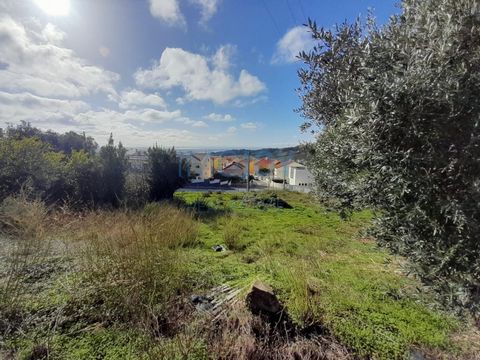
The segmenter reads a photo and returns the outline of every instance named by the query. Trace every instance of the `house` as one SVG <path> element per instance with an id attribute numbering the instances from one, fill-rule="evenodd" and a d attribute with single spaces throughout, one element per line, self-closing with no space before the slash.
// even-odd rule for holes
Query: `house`
<path id="1" fill-rule="evenodd" d="M 212 156 L 211 159 L 213 166 L 213 172 L 221 171 L 223 169 L 222 162 L 222 157 L 220 156 Z"/>
<path id="2" fill-rule="evenodd" d="M 314 177 L 306 167 L 298 163 L 294 163 L 289 165 L 288 178 L 287 183 L 292 186 L 309 187 L 314 184 Z"/>
<path id="3" fill-rule="evenodd" d="M 209 155 L 205 153 L 195 153 L 187 157 L 187 161 L 189 164 L 189 177 L 193 179 L 205 180 L 211 178 L 213 175 L 213 162 Z"/>
<path id="4" fill-rule="evenodd" d="M 258 175 L 262 175 L 264 176 L 273 173 L 275 161 L 266 157 L 259 159 L 255 164 L 255 174 Z"/>
<path id="5" fill-rule="evenodd" d="M 299 186 L 306 187 L 311 186 L 314 182 L 314 178 L 312 174 L 308 170 L 305 166 L 297 162 L 291 160 L 277 165 L 277 167 L 274 172 L 274 179 L 280 180 L 284 180 L 288 184 L 294 186 Z"/>
<path id="6" fill-rule="evenodd" d="M 246 173 L 245 165 L 235 161 L 223 168 L 222 173 L 224 176 L 229 177 L 243 177 L 247 174 Z"/>
<path id="7" fill-rule="evenodd" d="M 289 166 L 292 165 L 302 165 L 292 160 L 288 160 L 288 161 L 281 162 L 277 162 L 275 165 L 274 174 L 274 179 L 279 180 L 284 180 L 288 182 L 289 172 Z"/>

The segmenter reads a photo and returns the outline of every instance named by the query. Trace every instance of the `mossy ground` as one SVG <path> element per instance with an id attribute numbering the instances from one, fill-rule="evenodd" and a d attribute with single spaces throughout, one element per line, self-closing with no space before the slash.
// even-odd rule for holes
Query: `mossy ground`
<path id="1" fill-rule="evenodd" d="M 337 214 L 327 211 L 307 195 L 279 191 L 278 196 L 294 207 L 290 209 L 254 205 L 243 197 L 267 196 L 263 194 L 221 193 L 208 194 L 180 192 L 176 194 L 177 200 L 190 204 L 202 203 L 202 210 L 197 213 L 199 225 L 197 242 L 176 248 L 187 270 L 183 276 L 189 292 L 201 293 L 221 283 L 244 289 L 256 279 L 262 279 L 272 285 L 296 324 L 302 327 L 320 326 L 357 356 L 381 359 L 407 359 L 413 348 L 442 357 L 462 357 L 464 352 L 473 351 L 467 346 L 451 339 L 467 326 L 460 320 L 442 311 L 429 294 L 420 288 L 418 282 L 402 274 L 400 267 L 401 260 L 378 248 L 372 240 L 363 236 L 363 230 L 369 225 L 372 215 L 369 211 L 355 213 L 349 220 L 342 220 Z M 100 304 L 89 303 L 89 291 L 96 291 L 83 286 L 83 274 L 75 270 L 76 258 L 60 258 L 52 260 L 58 263 L 48 274 L 26 285 L 26 291 L 19 298 L 15 313 L 8 316 L 23 322 L 22 331 L 4 339 L 0 345 L 7 351 L 13 351 L 17 358 L 28 359 L 39 345 L 48 346 L 50 359 L 215 359 L 215 354 L 209 353 L 205 338 L 188 328 L 172 337 L 153 339 L 141 329 L 130 328 L 126 325 L 91 320 L 96 311 L 109 311 Z M 224 243 L 229 250 L 223 252 L 213 252 L 211 246 Z M 70 311 L 71 305 L 81 301 L 83 305 Z"/>

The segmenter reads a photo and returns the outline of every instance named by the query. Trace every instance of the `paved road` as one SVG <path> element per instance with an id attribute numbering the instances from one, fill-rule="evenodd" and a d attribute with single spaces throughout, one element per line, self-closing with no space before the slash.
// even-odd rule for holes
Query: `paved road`
<path id="1" fill-rule="evenodd" d="M 246 192 L 246 185 L 241 185 L 236 187 L 230 186 L 232 187 L 209 186 L 198 186 L 195 185 L 191 186 L 187 186 L 179 189 L 176 191 L 193 192 L 206 192 L 210 191 L 215 192 L 215 191 L 228 192 L 226 193 L 233 192 Z M 250 191 L 261 191 L 266 190 L 269 188 L 262 184 L 255 183 L 250 186 Z"/>

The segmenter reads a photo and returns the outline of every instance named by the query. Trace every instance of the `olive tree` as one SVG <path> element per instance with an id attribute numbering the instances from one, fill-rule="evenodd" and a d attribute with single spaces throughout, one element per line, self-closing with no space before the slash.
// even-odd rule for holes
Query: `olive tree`
<path id="1" fill-rule="evenodd" d="M 384 27 L 377 27 L 370 17 L 365 27 L 358 22 L 337 26 L 333 31 L 320 28 L 311 20 L 308 25 L 316 44 L 311 52 L 299 54 L 305 65 L 299 71 L 301 86 L 299 91 L 303 104 L 300 110 L 306 121 L 302 128 L 316 133 L 310 164 L 316 178 L 319 196 L 332 201 L 336 207 L 347 213 L 355 208 L 368 207 L 375 210 L 376 216 L 373 233 L 381 244 L 408 258 L 415 273 L 428 285 L 439 291 L 447 303 L 459 308 L 467 308 L 478 313 L 480 308 L 480 23 L 480 6 L 478 0 L 403 0 L 399 14 L 392 17 Z"/>

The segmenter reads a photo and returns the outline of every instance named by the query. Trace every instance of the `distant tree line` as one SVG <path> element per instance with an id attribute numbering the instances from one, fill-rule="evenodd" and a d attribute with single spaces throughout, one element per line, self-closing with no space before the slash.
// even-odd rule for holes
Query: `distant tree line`
<path id="1" fill-rule="evenodd" d="M 179 161 L 174 148 L 166 149 L 156 146 L 149 149 L 147 153 L 147 165 L 142 173 L 130 171 L 127 159 L 127 149 L 120 143 L 116 144 L 111 134 L 107 144 L 98 149 L 98 145 L 92 137 L 70 131 L 62 135 L 52 131 L 43 131 L 26 122 L 21 122 L 18 126 L 10 125 L 5 129 L 0 129 L 0 201 L 9 196 L 25 190 L 49 203 L 67 203 L 76 207 L 93 207 L 104 206 L 117 207 L 123 204 L 130 206 L 138 206 L 148 201 L 156 201 L 172 197 L 174 192 L 182 183 L 182 179 L 179 175 Z"/>

